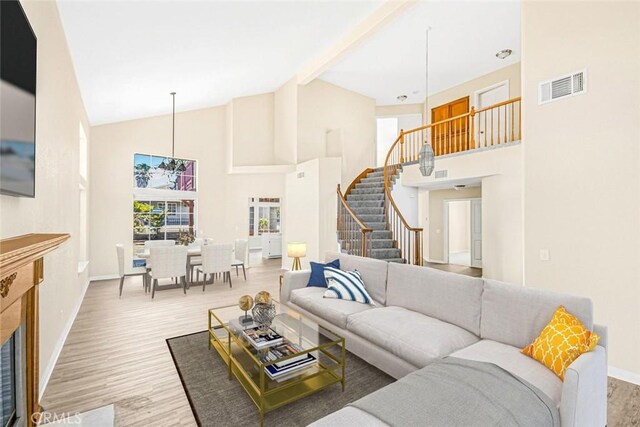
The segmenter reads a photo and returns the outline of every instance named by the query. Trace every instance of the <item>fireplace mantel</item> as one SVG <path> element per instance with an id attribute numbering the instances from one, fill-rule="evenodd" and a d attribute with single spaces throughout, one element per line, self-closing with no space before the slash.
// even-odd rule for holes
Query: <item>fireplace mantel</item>
<path id="1" fill-rule="evenodd" d="M 58 247 L 71 237 L 67 234 L 29 234 L 21 236 L 0 240 L 0 344 L 4 343 L 21 325 L 25 325 L 26 339 L 26 366 L 25 373 L 26 377 L 25 410 L 26 426 L 33 426 L 36 420 L 34 414 L 40 413 L 39 398 L 39 376 L 38 372 L 39 364 L 38 331 L 38 288 L 44 277 L 44 267 L 43 256 Z"/>

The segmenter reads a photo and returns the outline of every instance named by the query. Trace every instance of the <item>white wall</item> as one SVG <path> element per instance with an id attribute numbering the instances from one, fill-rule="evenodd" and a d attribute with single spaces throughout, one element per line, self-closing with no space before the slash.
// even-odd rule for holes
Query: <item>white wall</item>
<path id="1" fill-rule="evenodd" d="M 518 62 L 485 75 L 469 81 L 465 82 L 443 91 L 429 96 L 428 103 L 424 104 L 425 109 L 424 118 L 427 123 L 431 123 L 431 109 L 458 99 L 469 96 L 469 106 L 475 106 L 474 93 L 479 90 L 483 89 L 500 82 L 507 80 L 509 81 L 509 98 L 517 97 L 521 95 L 521 63 Z"/>
<path id="2" fill-rule="evenodd" d="M 523 2 L 522 7 L 524 183 L 524 256 L 526 285 L 592 297 L 596 322 L 609 325 L 609 365 L 640 375 L 640 214 L 640 2 L 596 2 L 575 3 L 555 2 Z M 583 69 L 587 69 L 588 93 L 543 105 L 537 105 L 538 82 Z M 538 253 L 542 248 L 550 251 L 550 261 L 541 261 Z M 557 16 L 572 16 L 558 25 Z"/>
<path id="3" fill-rule="evenodd" d="M 80 224 L 79 205 L 79 126 L 89 129 L 85 111 L 63 29 L 55 2 L 21 1 L 23 7 L 38 40 L 36 118 L 36 197 L 32 199 L 0 196 L 0 232 L 2 239 L 33 232 L 70 233 L 72 238 L 57 250 L 45 256 L 45 280 L 39 290 L 40 341 L 39 346 L 41 387 L 45 385 L 81 300 L 88 281 L 86 272 L 78 274 Z"/>
<path id="4" fill-rule="evenodd" d="M 374 165 L 376 152 L 375 145 L 376 134 L 375 113 L 375 100 L 317 79 L 306 85 L 298 87 L 298 143 L 297 150 L 298 162 L 303 162 L 316 158 L 327 157 L 327 133 L 341 128 L 343 144 L 342 154 L 344 166 L 342 172 L 342 185 L 346 186 L 365 169 Z"/>
<path id="5" fill-rule="evenodd" d="M 132 206 L 133 196 L 132 179 L 133 157 L 135 152 L 143 153 L 171 155 L 171 115 L 165 115 L 93 127 L 91 166 L 92 170 L 91 191 L 101 196 L 91 199 L 91 276 L 111 275 L 117 272 L 114 244 L 125 243 L 125 253 L 130 257 L 132 244 Z M 222 242 L 230 242 L 236 238 L 246 238 L 248 234 L 248 197 L 284 197 L 284 176 L 280 174 L 228 174 L 225 166 L 229 142 L 226 133 L 228 107 L 216 107 L 176 114 L 176 156 L 197 160 L 198 188 L 198 228 L 208 236 Z"/>
<path id="6" fill-rule="evenodd" d="M 297 161 L 297 134 L 298 130 L 297 126 L 298 120 L 298 88 L 297 81 L 294 77 L 274 92 L 274 155 L 276 163 L 281 164 L 295 164 Z"/>
<path id="7" fill-rule="evenodd" d="M 323 158 L 308 161 L 297 165 L 296 171 L 286 175 L 286 193 L 283 214 L 283 268 L 290 268 L 293 260 L 287 257 L 287 243 L 294 241 L 307 242 L 307 256 L 301 260 L 303 269 L 309 269 L 309 261 L 324 261 L 324 252 L 337 250 L 336 223 L 337 214 L 336 195 L 336 186 L 340 182 L 341 168 L 341 162 L 339 158 Z"/>
<path id="8" fill-rule="evenodd" d="M 411 186 L 407 186 L 403 184 L 403 174 L 402 171 L 396 179 L 395 185 L 392 188 L 391 192 L 398 208 L 409 225 L 413 227 L 417 227 L 419 222 L 418 213 L 418 188 Z"/>
<path id="9" fill-rule="evenodd" d="M 448 201 L 449 211 L 448 226 L 449 240 L 449 253 L 463 252 L 470 250 L 470 201 Z"/>
<path id="10" fill-rule="evenodd" d="M 448 170 L 448 180 L 473 179 L 480 178 L 482 185 L 482 221 L 483 239 L 482 248 L 484 277 L 518 284 L 522 283 L 523 268 L 522 255 L 523 236 L 522 201 L 522 144 L 517 144 L 508 147 L 436 159 L 435 166 L 436 170 Z M 434 185 L 435 181 L 434 175 L 425 178 L 419 173 L 418 164 L 405 167 L 403 178 L 404 185 L 417 186 Z M 424 228 L 424 247 L 430 246 L 429 235 L 434 238 L 431 228 L 424 206 L 424 200 L 420 200 L 421 211 L 419 226 Z M 420 199 L 428 198 L 428 193 L 422 189 L 419 193 Z M 430 249 L 429 258 L 438 257 Z M 430 212 L 434 208 L 429 206 Z"/>
<path id="11" fill-rule="evenodd" d="M 274 144 L 274 93 L 267 93 L 258 95 L 236 98 L 232 100 L 232 123 L 233 129 L 232 133 L 233 149 L 233 166 L 275 165 Z"/>

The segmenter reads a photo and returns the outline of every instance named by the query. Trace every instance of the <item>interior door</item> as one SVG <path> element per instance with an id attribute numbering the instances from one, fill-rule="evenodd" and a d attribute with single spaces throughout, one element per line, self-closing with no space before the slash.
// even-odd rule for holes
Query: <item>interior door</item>
<path id="1" fill-rule="evenodd" d="M 478 147 L 484 147 L 493 145 L 498 142 L 498 138 L 505 132 L 510 132 L 510 119 L 505 119 L 504 114 L 508 113 L 507 109 L 503 110 L 492 109 L 476 115 L 476 127 L 477 131 L 476 139 Z M 476 93 L 476 110 L 482 109 L 509 99 L 509 85 L 507 81 L 501 83 L 482 90 Z M 503 114 L 502 118 L 499 118 L 499 114 Z"/>
<path id="2" fill-rule="evenodd" d="M 481 199 L 471 199 L 471 266 L 481 268 L 482 266 L 482 224 L 481 203 Z"/>
<path id="3" fill-rule="evenodd" d="M 467 117 L 438 125 L 432 129 L 432 143 L 436 156 L 444 154 L 454 153 L 465 149 L 468 139 L 468 134 Z M 435 123 L 461 115 L 469 112 L 469 98 L 468 96 L 431 109 L 431 123 Z"/>

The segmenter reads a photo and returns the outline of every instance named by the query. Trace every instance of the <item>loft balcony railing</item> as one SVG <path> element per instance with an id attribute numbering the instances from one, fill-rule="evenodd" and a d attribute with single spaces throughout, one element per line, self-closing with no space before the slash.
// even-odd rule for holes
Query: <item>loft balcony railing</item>
<path id="1" fill-rule="evenodd" d="M 473 106 L 468 113 L 409 130 L 402 130 L 387 154 L 384 165 L 385 213 L 386 220 L 401 251 L 401 255 L 408 264 L 423 265 L 422 228 L 412 227 L 406 220 L 398 208 L 391 191 L 391 179 L 405 163 L 417 162 L 423 144 L 430 143 L 436 157 L 440 156 L 501 146 L 521 139 L 521 98 L 519 97 L 476 110 Z"/>

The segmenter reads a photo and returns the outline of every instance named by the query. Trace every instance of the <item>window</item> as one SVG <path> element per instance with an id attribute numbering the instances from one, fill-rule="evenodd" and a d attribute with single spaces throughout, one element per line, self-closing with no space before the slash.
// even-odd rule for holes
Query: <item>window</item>
<path id="1" fill-rule="evenodd" d="M 196 162 L 192 160 L 188 160 L 175 158 L 142 154 L 135 154 L 134 159 L 133 182 L 134 188 L 185 191 L 196 191 L 195 179 L 196 173 Z M 169 167 L 170 164 L 175 167 Z"/>
<path id="2" fill-rule="evenodd" d="M 281 231 L 280 222 L 280 198 L 249 198 L 249 236 L 257 236 L 270 233 L 278 233 Z"/>
<path id="3" fill-rule="evenodd" d="M 144 242 L 150 240 L 176 240 L 183 234 L 196 235 L 197 221 L 196 161 L 143 154 L 134 154 L 133 178 L 134 198 L 132 207 L 134 267 L 146 265 L 145 260 L 137 257 L 138 253 L 143 250 Z"/>

